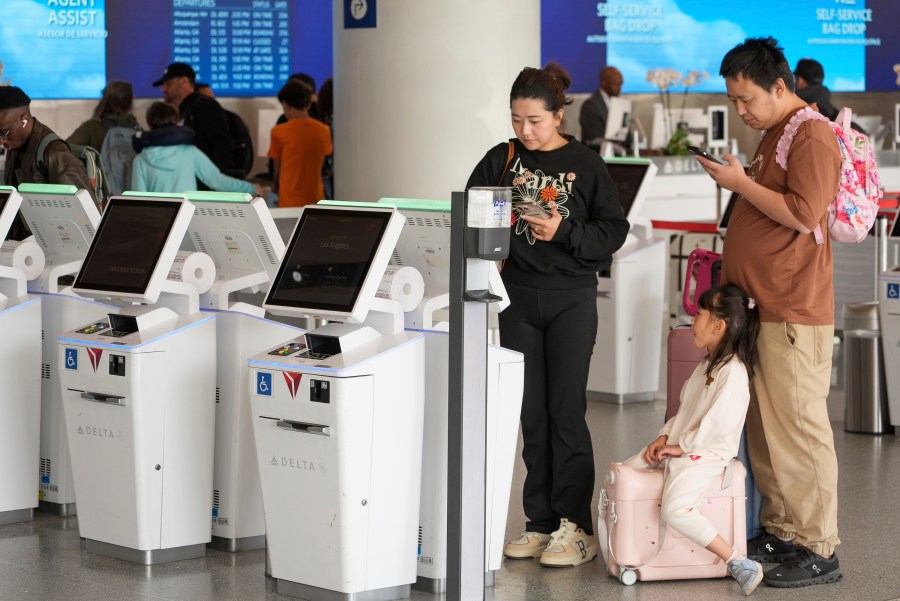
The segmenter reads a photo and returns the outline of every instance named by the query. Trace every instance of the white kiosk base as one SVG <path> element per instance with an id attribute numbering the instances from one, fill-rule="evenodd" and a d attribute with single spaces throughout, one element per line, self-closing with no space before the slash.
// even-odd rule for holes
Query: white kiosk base
<path id="1" fill-rule="evenodd" d="M 591 360 L 587 387 L 589 399 L 620 404 L 638 401 L 652 401 L 659 388 L 660 363 L 662 346 L 667 257 L 667 240 L 644 240 L 614 254 L 610 278 L 599 278 L 597 303 L 598 315 L 598 333 Z"/>
<path id="2" fill-rule="evenodd" d="M 253 433 L 249 395 L 250 386 L 247 358 L 288 338 L 302 334 L 303 330 L 281 323 L 233 311 L 215 311 L 217 359 L 215 421 L 215 445 L 212 500 L 212 539 L 209 546 L 221 550 L 233 552 L 265 548 L 265 523 L 259 472 Z"/>
<path id="3" fill-rule="evenodd" d="M 38 489 L 35 477 L 38 467 L 40 428 L 40 383 L 38 372 L 40 366 L 41 298 L 27 295 L 20 298 L 8 298 L 0 301 L 0 329 L 3 333 L 0 349 L 0 380 L 3 384 L 3 392 L 0 396 L 0 421 L 3 425 L 3 433 L 0 438 L 0 524 L 5 524 L 32 520 L 34 508 L 38 505 Z"/>
<path id="4" fill-rule="evenodd" d="M 271 575 L 277 579 L 277 593 L 315 601 L 385 600 L 408 597 L 416 575 L 416 550 L 422 449 L 424 341 L 421 335 L 402 333 L 378 339 L 343 354 L 298 357 L 304 339 L 297 339 L 250 359 L 251 403 L 262 487 Z M 331 324 L 315 331 L 319 331 L 343 324 Z"/>
<path id="5" fill-rule="evenodd" d="M 425 331 L 426 367 L 425 419 L 419 528 L 420 532 L 416 589 L 436 594 L 445 592 L 447 575 L 448 403 L 449 333 Z M 501 567 L 520 418 L 524 380 L 524 358 L 521 353 L 490 345 L 488 351 L 486 426 L 487 434 L 485 474 L 486 491 L 486 523 L 485 527 L 486 585 L 493 585 L 493 573 Z"/>
<path id="6" fill-rule="evenodd" d="M 42 323 L 41 410 L 39 510 L 63 516 L 72 516 L 77 513 L 75 495 L 62 402 L 62 389 L 58 380 L 60 369 L 57 361 L 59 354 L 57 337 L 83 324 L 104 319 L 114 307 L 74 296 L 61 294 L 42 294 Z"/>
<path id="7" fill-rule="evenodd" d="M 215 369 L 215 324 L 213 315 L 197 313 L 170 319 L 141 331 L 118 336 L 108 326 L 108 319 L 65 334 L 59 338 L 60 377 L 78 509 L 79 530 L 87 551 L 145 565 L 204 556 L 209 541 L 213 460 Z"/>

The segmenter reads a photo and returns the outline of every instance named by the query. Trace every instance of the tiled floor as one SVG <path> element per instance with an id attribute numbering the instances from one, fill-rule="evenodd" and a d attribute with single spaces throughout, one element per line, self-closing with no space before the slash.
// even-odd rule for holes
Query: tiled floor
<path id="1" fill-rule="evenodd" d="M 274 592 L 274 582 L 264 576 L 264 552 L 256 551 L 233 554 L 210 550 L 205 558 L 144 567 L 82 552 L 75 518 L 64 518 L 38 513 L 32 522 L 0 526 L 0 601 L 156 601 L 289 600 Z M 843 392 L 835 387 L 829 401 L 840 466 L 840 528 L 843 543 L 838 550 L 844 576 L 840 583 L 783 591 L 761 586 L 752 597 L 759 599 L 883 601 L 900 597 L 900 440 L 892 435 L 847 434 L 842 429 Z M 599 560 L 574 569 L 542 569 L 536 561 L 507 561 L 495 577 L 496 585 L 485 594 L 488 599 L 511 601 L 625 599 L 631 601 L 668 601 L 743 598 L 737 586 L 731 579 L 640 583 L 627 588 L 606 574 Z M 654 436 L 665 415 L 662 401 L 619 406 L 591 402 L 588 411 L 599 476 L 605 463 L 628 456 Z M 525 469 L 518 460 L 507 530 L 511 536 L 520 533 L 525 522 L 521 507 L 521 484 Z M 411 599 L 423 601 L 442 597 L 414 591 Z"/>

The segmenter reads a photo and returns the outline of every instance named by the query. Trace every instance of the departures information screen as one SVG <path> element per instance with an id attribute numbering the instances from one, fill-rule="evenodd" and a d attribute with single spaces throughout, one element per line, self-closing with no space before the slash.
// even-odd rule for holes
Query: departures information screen
<path id="1" fill-rule="evenodd" d="M 198 81 L 210 84 L 218 96 L 269 95 L 278 90 L 291 73 L 291 2 L 285 0 L 174 0 L 172 10 L 172 60 L 191 64 L 197 72 Z"/>

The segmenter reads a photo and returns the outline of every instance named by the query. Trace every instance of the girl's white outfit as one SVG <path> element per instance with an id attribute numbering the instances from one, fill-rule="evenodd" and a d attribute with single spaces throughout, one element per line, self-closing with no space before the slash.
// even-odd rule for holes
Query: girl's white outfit
<path id="1" fill-rule="evenodd" d="M 716 369 L 708 379 L 705 373 L 709 363 L 707 358 L 699 364 L 683 387 L 680 395 L 681 403 L 678 413 L 664 425 L 658 435 L 668 435 L 667 444 L 680 446 L 685 453 L 680 457 L 671 457 L 664 460 L 666 464 L 665 482 L 661 505 L 661 519 L 673 528 L 703 547 L 709 545 L 718 533 L 710 523 L 698 510 L 703 494 L 713 480 L 737 454 L 750 397 L 748 372 L 745 367 L 735 355 L 730 360 Z M 638 468 L 649 467 L 643 458 L 647 447 L 626 461 L 627 465 Z"/>

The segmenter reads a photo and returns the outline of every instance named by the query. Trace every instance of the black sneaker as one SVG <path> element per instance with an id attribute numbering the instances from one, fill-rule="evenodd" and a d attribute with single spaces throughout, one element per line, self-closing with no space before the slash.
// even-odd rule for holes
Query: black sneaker
<path id="1" fill-rule="evenodd" d="M 792 561 L 788 561 L 765 573 L 764 582 L 770 586 L 782 588 L 790 588 L 803 587 L 818 584 L 832 583 L 840 580 L 842 576 L 837 555 L 833 554 L 831 559 L 826 559 L 804 547 L 797 547 L 796 558 Z"/>
<path id="2" fill-rule="evenodd" d="M 755 538 L 747 540 L 747 557 L 755 561 L 763 563 L 779 563 L 795 560 L 797 548 L 793 542 L 789 541 L 784 541 L 773 535 L 763 530 Z"/>

